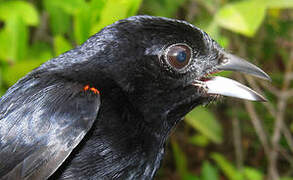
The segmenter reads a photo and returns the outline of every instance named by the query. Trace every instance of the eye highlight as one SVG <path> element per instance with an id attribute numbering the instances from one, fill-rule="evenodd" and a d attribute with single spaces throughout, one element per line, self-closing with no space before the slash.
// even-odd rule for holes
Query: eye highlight
<path id="1" fill-rule="evenodd" d="M 165 51 L 165 59 L 168 64 L 174 69 L 181 71 L 189 64 L 192 54 L 192 50 L 188 45 L 184 44 L 176 44 L 169 46 Z"/>

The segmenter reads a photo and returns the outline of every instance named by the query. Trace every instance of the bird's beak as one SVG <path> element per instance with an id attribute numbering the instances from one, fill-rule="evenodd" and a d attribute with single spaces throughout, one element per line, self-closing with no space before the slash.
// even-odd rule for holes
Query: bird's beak
<path id="1" fill-rule="evenodd" d="M 264 97 L 251 89 L 234 80 L 218 76 L 214 76 L 205 79 L 201 81 L 195 81 L 194 86 L 200 86 L 205 88 L 207 94 L 216 95 L 220 95 L 233 97 L 250 100 L 255 101 L 268 101 Z M 248 74 L 264 79 L 271 81 L 271 78 L 262 70 L 256 66 L 241 58 L 223 51 L 220 51 L 221 57 L 217 69 L 221 71 L 225 70 L 229 71 L 233 71 L 240 72 Z"/>
<path id="2" fill-rule="evenodd" d="M 222 57 L 221 63 L 218 67 L 217 69 L 220 70 L 224 70 L 241 72 L 245 73 L 250 74 L 257 77 L 271 81 L 271 78 L 262 70 L 260 68 L 241 58 L 226 52 L 222 51 L 223 52 L 219 52 L 222 54 L 221 59 Z"/>

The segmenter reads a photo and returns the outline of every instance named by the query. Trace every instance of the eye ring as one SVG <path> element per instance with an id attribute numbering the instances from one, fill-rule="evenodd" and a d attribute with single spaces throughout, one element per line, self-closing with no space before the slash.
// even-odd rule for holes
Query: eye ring
<path id="1" fill-rule="evenodd" d="M 164 58 L 167 64 L 173 69 L 179 72 L 185 72 L 186 69 L 190 63 L 192 58 L 192 48 L 186 44 L 184 43 L 178 43 L 171 45 L 165 49 L 164 56 Z"/>

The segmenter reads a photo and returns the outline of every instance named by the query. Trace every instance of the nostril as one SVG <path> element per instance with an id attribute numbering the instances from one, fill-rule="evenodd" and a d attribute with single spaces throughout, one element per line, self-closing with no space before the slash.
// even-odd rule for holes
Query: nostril
<path id="1" fill-rule="evenodd" d="M 218 64 L 224 64 L 228 62 L 228 58 L 226 57 L 221 53 L 220 53 L 218 57 Z"/>

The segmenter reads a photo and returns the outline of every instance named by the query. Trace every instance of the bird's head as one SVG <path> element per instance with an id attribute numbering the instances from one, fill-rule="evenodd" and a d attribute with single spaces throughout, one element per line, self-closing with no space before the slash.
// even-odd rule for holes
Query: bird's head
<path id="1" fill-rule="evenodd" d="M 123 20 L 119 21 L 105 28 L 85 44 L 83 48 L 90 47 L 92 42 L 97 43 L 96 38 L 100 39 L 98 48 L 103 50 L 98 59 L 103 61 L 103 68 L 106 75 L 112 78 L 112 79 L 127 97 L 130 103 L 147 117 L 149 121 L 158 121 L 158 119 L 172 119 L 171 125 L 175 123 L 172 120 L 180 119 L 193 108 L 198 105 L 206 103 L 221 95 L 234 97 L 251 100 L 264 101 L 265 99 L 259 94 L 245 86 L 237 82 L 227 78 L 210 75 L 219 71 L 228 70 L 242 72 L 250 74 L 266 79 L 270 79 L 268 75 L 259 68 L 240 58 L 224 51 L 221 47 L 204 32 L 198 28 L 184 21 L 158 17 L 144 16 L 136 16 Z"/>

